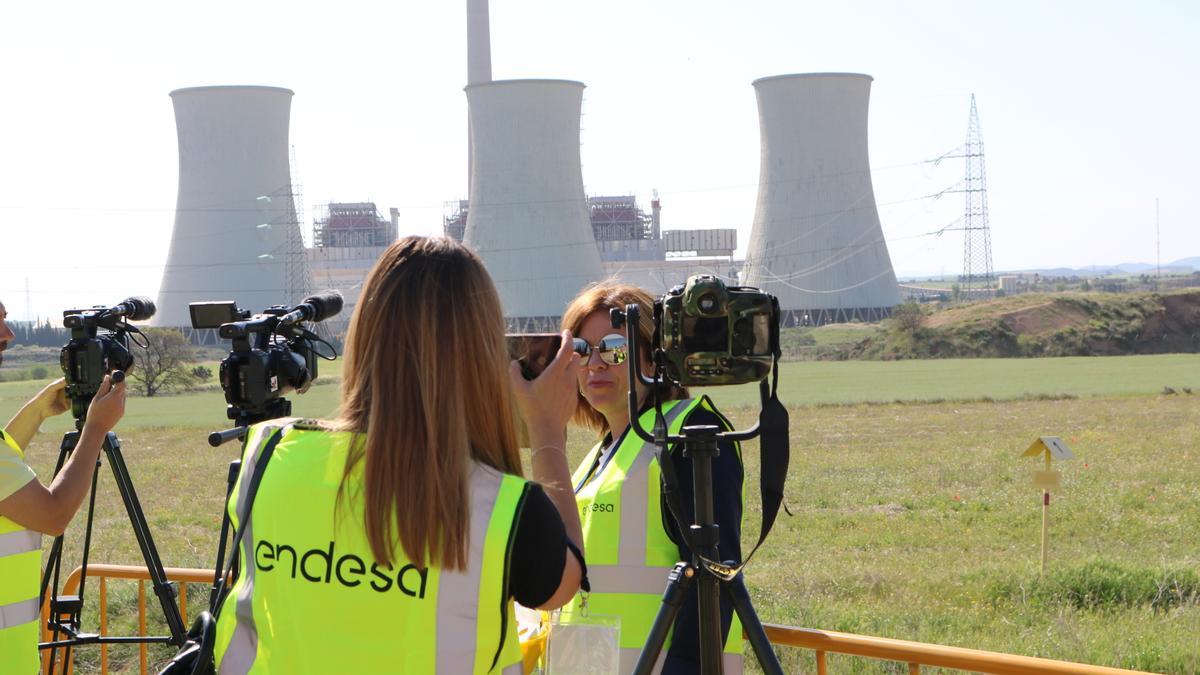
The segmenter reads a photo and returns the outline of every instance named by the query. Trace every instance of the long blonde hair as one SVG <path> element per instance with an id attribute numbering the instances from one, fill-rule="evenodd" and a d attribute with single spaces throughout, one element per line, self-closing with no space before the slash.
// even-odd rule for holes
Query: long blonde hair
<path id="1" fill-rule="evenodd" d="M 646 291 L 636 286 L 609 281 L 604 281 L 585 288 L 568 304 L 561 321 L 562 328 L 570 331 L 577 336 L 587 318 L 596 311 L 607 311 L 614 308 L 624 309 L 628 304 L 636 304 L 639 308 L 639 320 L 637 332 L 641 354 L 648 359 L 653 348 L 652 340 L 654 329 L 653 308 L 654 300 Z M 606 418 L 590 404 L 580 391 L 573 420 L 578 424 L 596 431 L 602 437 L 610 431 Z M 687 389 L 671 383 L 661 386 L 658 392 L 659 399 L 664 401 L 686 399 L 689 395 Z M 613 330 L 618 333 L 624 334 L 624 330 Z"/>
<path id="2" fill-rule="evenodd" d="M 449 570 L 466 568 L 470 520 L 468 476 L 472 459 L 506 473 L 522 475 L 508 379 L 503 317 L 498 294 L 479 257 L 451 239 L 410 236 L 395 242 L 385 251 L 367 277 L 352 318 L 346 342 L 341 404 L 336 427 L 356 433 L 339 493 L 346 492 L 348 476 L 362 460 L 366 534 L 377 562 L 391 565 L 398 540 L 406 557 L 415 563 L 431 562 Z"/>

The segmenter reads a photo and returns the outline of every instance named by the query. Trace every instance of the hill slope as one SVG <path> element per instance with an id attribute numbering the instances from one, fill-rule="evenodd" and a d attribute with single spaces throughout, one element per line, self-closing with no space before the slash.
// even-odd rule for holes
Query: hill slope
<path id="1" fill-rule="evenodd" d="M 851 358 L 923 358 L 1148 354 L 1200 352 L 1200 289 L 1166 294 L 1111 294 L 1105 293 L 1027 294 L 951 308 L 925 317 L 920 326 L 906 330 L 897 324 L 859 344 L 847 355 Z"/>

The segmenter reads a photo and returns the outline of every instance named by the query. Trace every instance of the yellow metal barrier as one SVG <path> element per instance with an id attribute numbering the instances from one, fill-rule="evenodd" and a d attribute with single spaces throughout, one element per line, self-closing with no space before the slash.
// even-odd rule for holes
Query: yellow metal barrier
<path id="1" fill-rule="evenodd" d="M 138 584 L 138 635 L 147 636 L 146 584 L 150 581 L 149 571 L 145 567 L 104 564 L 88 564 L 88 578 L 99 580 L 99 635 L 108 636 L 108 579 L 136 580 Z M 202 583 L 210 587 L 214 576 L 213 569 L 181 568 L 167 567 L 165 571 L 168 580 L 179 583 L 178 601 L 185 626 L 189 624 L 187 600 L 187 588 L 189 583 Z M 77 568 L 66 578 L 61 595 L 72 595 L 77 593 L 83 568 Z M 48 598 L 42 608 L 42 641 L 48 641 L 52 638 L 47 626 L 50 611 Z M 148 643 L 139 643 L 140 674 L 148 674 Z M 108 674 L 108 644 L 100 644 L 101 673 Z M 56 666 L 55 673 L 62 673 L 65 666 L 67 675 L 73 673 L 73 651 L 71 661 L 65 664 L 61 662 L 62 649 L 60 652 L 60 661 Z M 43 657 L 43 673 L 49 672 L 47 653 Z"/>
<path id="2" fill-rule="evenodd" d="M 827 654 L 834 653 L 909 664 L 909 675 L 920 675 L 922 665 L 1001 675 L 1031 674 L 1048 675 L 1127 675 L 1136 671 L 985 651 L 836 632 L 765 624 L 767 636 L 773 645 L 808 649 L 815 652 L 818 675 L 828 675 Z M 100 635 L 107 635 L 107 579 L 138 580 L 138 615 L 139 635 L 146 635 L 146 583 L 151 579 L 145 567 L 102 564 L 88 564 L 88 577 L 99 580 Z M 185 625 L 189 624 L 187 602 L 187 584 L 194 583 L 212 584 L 213 570 L 192 568 L 165 568 L 167 579 L 179 584 L 178 598 Z M 77 567 L 66 580 L 62 595 L 72 595 L 77 591 L 82 571 Z M 146 642 L 139 645 L 140 674 L 148 674 L 148 652 Z M 51 637 L 45 627 L 49 614 L 48 602 L 42 608 L 43 641 Z M 101 673 L 108 674 L 107 645 L 101 644 Z M 524 645 L 527 652 L 539 651 L 545 640 L 536 640 Z M 72 663 L 64 666 L 70 675 Z M 751 651 L 747 650 L 747 658 L 753 658 Z M 43 672 L 49 671 L 44 662 Z"/>
<path id="3" fill-rule="evenodd" d="M 910 675 L 919 675 L 921 666 L 930 666 L 993 674 L 1098 675 L 1130 674 L 1136 671 L 970 649 L 843 633 L 765 624 L 766 635 L 772 644 L 809 649 L 815 652 L 818 675 L 827 675 L 826 653 L 837 653 L 908 664 Z"/>

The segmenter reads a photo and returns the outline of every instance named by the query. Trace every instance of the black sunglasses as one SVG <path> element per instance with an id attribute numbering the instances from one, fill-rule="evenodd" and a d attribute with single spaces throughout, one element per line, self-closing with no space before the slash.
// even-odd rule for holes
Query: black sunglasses
<path id="1" fill-rule="evenodd" d="M 593 345 L 580 338 L 573 338 L 573 350 L 581 356 L 586 364 L 593 350 L 597 352 L 602 362 L 609 365 L 619 365 L 627 359 L 627 342 L 626 337 L 618 334 L 611 334 L 603 337 L 597 344 Z"/>

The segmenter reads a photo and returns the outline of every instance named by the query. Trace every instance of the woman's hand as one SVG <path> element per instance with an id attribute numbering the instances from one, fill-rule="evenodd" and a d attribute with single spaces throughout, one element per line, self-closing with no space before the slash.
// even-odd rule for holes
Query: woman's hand
<path id="1" fill-rule="evenodd" d="M 573 335 L 564 329 L 560 348 L 555 358 L 535 380 L 524 380 L 519 362 L 510 362 L 509 376 L 519 412 L 526 425 L 528 432 L 533 478 L 540 483 L 561 517 L 568 537 L 583 551 L 582 532 L 566 454 L 566 426 L 575 411 L 578 401 L 578 377 L 582 359 L 573 351 Z M 569 576 L 573 557 L 568 553 L 568 568 L 564 574 L 566 589 L 562 584 L 555 596 L 556 601 L 561 600 L 560 596 L 572 591 L 571 583 L 578 584 L 578 579 Z"/>
<path id="2" fill-rule="evenodd" d="M 126 392 L 123 371 L 114 371 L 112 375 L 106 375 L 91 402 L 86 420 L 75 449 L 49 486 L 45 488 L 38 480 L 31 480 L 23 487 L 0 502 L 0 514 L 27 528 L 52 535 L 60 535 L 71 521 L 88 491 L 106 435 L 123 415 Z M 50 390 L 59 383 L 55 383 L 42 391 Z"/>
<path id="3" fill-rule="evenodd" d="M 47 385 L 37 394 L 22 406 L 4 428 L 6 434 L 10 436 L 18 446 L 26 450 L 43 422 L 49 417 L 60 414 L 71 408 L 65 392 L 65 380 L 59 379 Z"/>
<path id="4" fill-rule="evenodd" d="M 114 371 L 113 375 L 106 375 L 89 406 L 85 423 L 84 430 L 98 433 L 102 435 L 111 430 L 124 414 L 126 395 L 125 377 L 123 371 Z"/>
<path id="5" fill-rule="evenodd" d="M 531 439 L 550 436 L 563 438 L 567 424 L 574 413 L 578 402 L 578 373 L 580 366 L 580 358 L 573 350 L 573 337 L 570 331 L 563 331 L 561 345 L 554 359 L 536 379 L 529 381 L 522 376 L 519 361 L 510 362 L 509 375 L 519 413 L 527 425 Z"/>
<path id="6" fill-rule="evenodd" d="M 38 412 L 44 419 L 62 414 L 70 409 L 70 403 L 66 395 L 66 386 L 64 378 L 60 378 L 45 386 L 35 397 Z"/>

